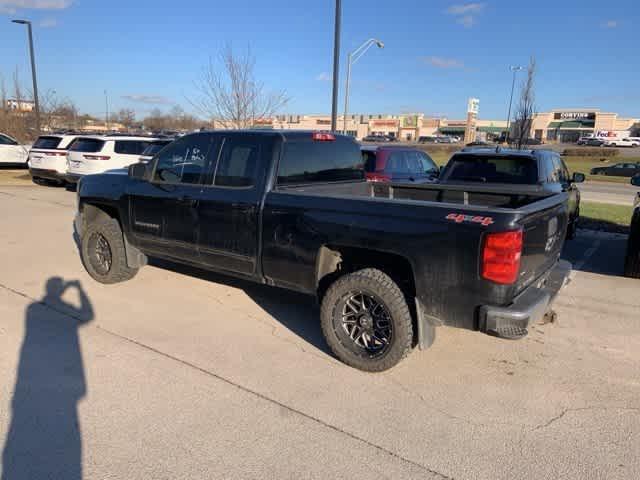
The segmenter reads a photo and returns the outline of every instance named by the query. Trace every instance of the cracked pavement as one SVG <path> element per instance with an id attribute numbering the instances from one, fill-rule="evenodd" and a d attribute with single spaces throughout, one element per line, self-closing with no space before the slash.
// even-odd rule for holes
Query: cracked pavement
<path id="1" fill-rule="evenodd" d="M 425 352 L 415 352 L 394 370 L 376 376 L 347 368 L 329 355 L 320 332 L 317 310 L 307 297 L 155 260 L 128 283 L 105 287 L 92 281 L 82 268 L 71 236 L 75 194 L 56 188 L 0 187 L 2 228 L 0 232 L 0 400 L 0 446 L 3 450 L 2 478 L 20 478 L 20 454 L 31 458 L 29 478 L 366 478 L 432 478 L 487 479 L 535 478 L 616 479 L 640 478 L 640 282 L 620 277 L 625 238 L 596 236 L 584 231 L 566 247 L 565 257 L 582 267 L 556 301 L 557 323 L 535 326 L 524 340 L 511 342 L 463 330 L 439 328 L 435 345 Z M 78 292 L 72 286 L 56 301 L 44 297 L 46 280 L 56 277 L 78 281 L 92 305 L 92 319 L 83 321 Z M 60 377 L 43 382 L 42 372 L 60 372 Z"/>

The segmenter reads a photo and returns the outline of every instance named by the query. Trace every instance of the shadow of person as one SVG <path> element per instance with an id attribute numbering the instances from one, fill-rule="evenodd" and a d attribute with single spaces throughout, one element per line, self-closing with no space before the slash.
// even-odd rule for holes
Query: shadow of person
<path id="1" fill-rule="evenodd" d="M 65 282 L 61 277 L 52 277 L 47 281 L 45 295 L 41 301 L 31 303 L 26 310 L 24 339 L 21 349 L 15 387 L 11 405 L 12 417 L 2 456 L 2 480 L 33 479 L 54 479 L 77 480 L 82 479 L 81 442 L 77 405 L 86 392 L 86 384 L 78 335 L 78 328 L 94 318 L 92 305 L 78 281 Z M 68 289 L 76 289 L 79 297 L 80 306 L 76 307 L 64 301 L 62 297 Z"/>

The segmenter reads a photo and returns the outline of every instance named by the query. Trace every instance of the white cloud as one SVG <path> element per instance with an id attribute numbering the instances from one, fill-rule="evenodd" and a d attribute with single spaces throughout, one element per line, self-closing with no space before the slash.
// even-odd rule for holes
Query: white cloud
<path id="1" fill-rule="evenodd" d="M 615 20 L 607 20 L 603 25 L 604 28 L 611 28 L 609 29 L 615 28 L 618 26 L 618 22 Z"/>
<path id="2" fill-rule="evenodd" d="M 332 77 L 330 73 L 326 72 L 322 72 L 316 76 L 316 80 L 319 81 L 331 81 L 332 79 Z"/>
<path id="3" fill-rule="evenodd" d="M 157 95 L 132 94 L 131 94 L 129 95 L 123 95 L 122 98 L 128 100 L 135 102 L 150 104 L 170 104 L 173 102 L 168 98 L 163 96 Z"/>
<path id="4" fill-rule="evenodd" d="M 65 9 L 71 6 L 74 0 L 0 0 L 0 13 L 4 13 L 13 14 L 22 9 L 47 10 L 60 10 Z"/>
<path id="5" fill-rule="evenodd" d="M 486 5 L 485 3 L 469 3 L 465 4 L 451 5 L 446 11 L 446 13 L 455 17 L 456 17 L 456 23 L 463 25 L 466 29 L 472 27 L 476 22 L 476 15 L 480 14 L 484 9 Z"/>
<path id="6" fill-rule="evenodd" d="M 485 5 L 484 3 L 470 3 L 466 4 L 454 5 L 447 9 L 447 13 L 454 15 L 467 15 L 481 12 L 484 9 Z"/>
<path id="7" fill-rule="evenodd" d="M 38 25 L 43 28 L 53 28 L 57 26 L 58 24 L 56 19 L 54 18 L 45 18 L 40 21 Z"/>
<path id="8" fill-rule="evenodd" d="M 464 63 L 456 59 L 434 56 L 423 57 L 423 61 L 429 65 L 438 68 L 447 69 L 464 68 Z"/>

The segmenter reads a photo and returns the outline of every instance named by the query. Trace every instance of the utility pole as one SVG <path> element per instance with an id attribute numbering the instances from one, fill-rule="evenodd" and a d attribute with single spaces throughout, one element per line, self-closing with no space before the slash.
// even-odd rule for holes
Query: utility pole
<path id="1" fill-rule="evenodd" d="M 339 68 L 340 46 L 341 20 L 341 0 L 336 0 L 335 5 L 334 39 L 333 78 L 332 100 L 331 123 L 331 131 L 337 131 L 337 120 L 338 100 L 339 78 Z"/>

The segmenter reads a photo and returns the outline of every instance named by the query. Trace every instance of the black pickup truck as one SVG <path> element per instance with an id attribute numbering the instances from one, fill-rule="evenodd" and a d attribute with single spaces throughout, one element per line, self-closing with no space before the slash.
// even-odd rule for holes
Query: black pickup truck
<path id="1" fill-rule="evenodd" d="M 525 336 L 529 325 L 551 312 L 551 303 L 569 275 L 571 265 L 559 259 L 568 223 L 567 193 L 525 192 L 517 186 L 366 183 L 359 146 L 349 137 L 320 132 L 216 131 L 186 135 L 163 149 L 147 164 L 132 164 L 127 172 L 85 176 L 78 185 L 78 210 L 75 222 L 83 264 L 92 278 L 105 284 L 131 279 L 150 257 L 158 257 L 316 296 L 321 305 L 320 322 L 327 342 L 335 355 L 350 366 L 369 371 L 382 371 L 395 365 L 415 347 L 426 348 L 434 342 L 436 326 L 447 325 L 480 331 L 508 339 Z"/>

